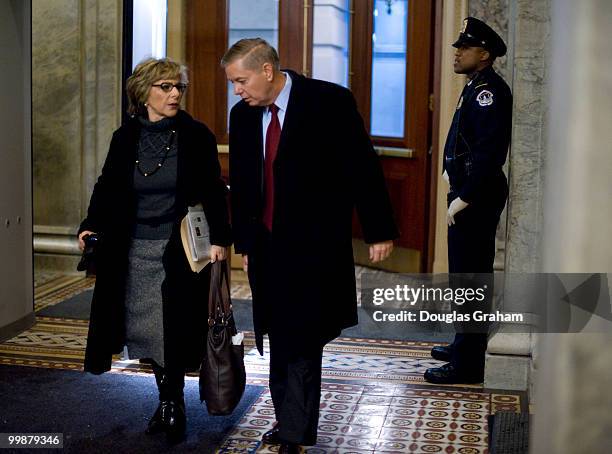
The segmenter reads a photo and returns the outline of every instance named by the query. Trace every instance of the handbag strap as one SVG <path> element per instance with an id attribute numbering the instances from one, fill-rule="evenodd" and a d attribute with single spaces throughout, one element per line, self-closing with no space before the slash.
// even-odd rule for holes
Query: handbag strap
<path id="1" fill-rule="evenodd" d="M 228 272 L 228 265 L 226 260 L 218 261 L 211 264 L 211 271 L 208 306 L 208 325 L 212 326 L 218 323 L 225 324 L 231 319 L 233 321 L 232 312 Z"/>

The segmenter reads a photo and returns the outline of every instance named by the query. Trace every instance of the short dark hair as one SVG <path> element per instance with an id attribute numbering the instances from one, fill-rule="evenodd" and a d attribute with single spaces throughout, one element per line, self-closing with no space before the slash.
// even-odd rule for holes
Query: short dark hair
<path id="1" fill-rule="evenodd" d="M 280 71 L 280 62 L 278 54 L 275 48 L 271 46 L 268 42 L 261 38 L 246 38 L 238 41 L 226 51 L 221 60 L 221 66 L 225 67 L 238 59 L 243 59 L 243 65 L 246 69 L 253 70 L 260 69 L 266 63 L 271 63 L 275 71 Z"/>

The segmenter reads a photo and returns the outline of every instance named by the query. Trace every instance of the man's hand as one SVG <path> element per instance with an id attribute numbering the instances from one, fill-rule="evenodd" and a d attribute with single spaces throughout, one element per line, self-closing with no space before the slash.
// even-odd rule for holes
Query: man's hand
<path id="1" fill-rule="evenodd" d="M 386 241 L 384 242 L 377 243 L 369 245 L 369 259 L 374 263 L 376 263 L 385 260 L 391 253 L 393 249 L 393 241 Z"/>
<path id="2" fill-rule="evenodd" d="M 244 272 L 248 272 L 248 255 L 244 254 L 246 255 L 242 255 L 243 261 L 243 270 Z"/>
<path id="3" fill-rule="evenodd" d="M 211 245 L 211 263 L 213 263 L 219 260 L 221 261 L 226 259 L 227 255 L 227 248 L 222 246 Z"/>
<path id="4" fill-rule="evenodd" d="M 465 202 L 458 197 L 451 202 L 451 203 L 448 209 L 447 216 L 447 222 L 448 226 L 454 225 L 455 223 L 454 217 L 457 213 L 466 208 L 469 204 Z"/>
<path id="5" fill-rule="evenodd" d="M 79 248 L 82 252 L 83 251 L 85 247 L 85 243 L 83 239 L 84 236 L 94 234 L 96 233 L 94 232 L 86 230 L 84 231 L 82 231 L 78 236 L 78 240 Z"/>

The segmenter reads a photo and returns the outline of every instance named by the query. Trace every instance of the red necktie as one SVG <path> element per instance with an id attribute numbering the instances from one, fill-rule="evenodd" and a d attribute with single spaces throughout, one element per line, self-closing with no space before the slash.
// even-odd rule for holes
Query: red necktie
<path id="1" fill-rule="evenodd" d="M 281 128 L 278 116 L 278 106 L 272 103 L 269 107 L 272 117 L 266 133 L 265 153 L 264 176 L 264 199 L 263 222 L 269 231 L 272 231 L 274 203 L 274 185 L 273 164 L 277 154 L 278 145 L 280 140 Z"/>

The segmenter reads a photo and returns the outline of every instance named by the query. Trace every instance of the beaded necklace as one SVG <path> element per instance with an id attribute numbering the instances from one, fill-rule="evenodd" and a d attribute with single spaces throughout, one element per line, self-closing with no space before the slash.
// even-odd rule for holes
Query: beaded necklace
<path id="1" fill-rule="evenodd" d="M 171 130 L 167 143 L 166 142 L 164 153 L 160 160 L 157 164 L 152 170 L 148 171 L 141 169 L 140 164 L 140 157 L 139 155 L 140 151 L 137 152 L 137 158 L 135 162 L 138 172 L 144 177 L 150 176 L 154 174 L 162 167 L 166 160 L 168 156 L 169 152 L 171 148 L 172 142 L 174 139 L 176 132 L 175 130 Z"/>

